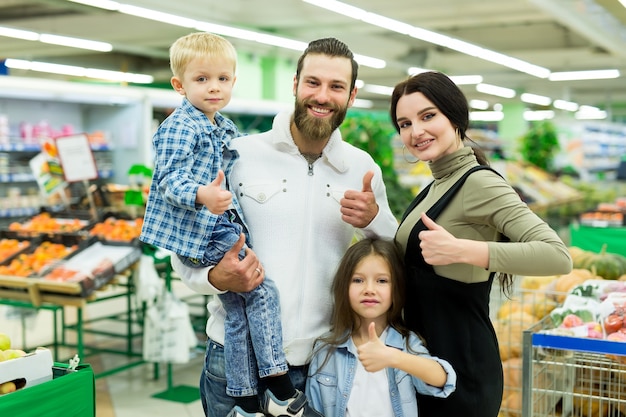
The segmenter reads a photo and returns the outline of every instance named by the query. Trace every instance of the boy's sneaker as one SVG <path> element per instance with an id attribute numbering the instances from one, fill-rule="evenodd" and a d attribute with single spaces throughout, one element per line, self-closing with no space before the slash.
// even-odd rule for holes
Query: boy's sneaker
<path id="1" fill-rule="evenodd" d="M 265 414 L 261 413 L 262 412 L 250 413 L 246 412 L 241 408 L 239 406 L 235 406 L 229 413 L 226 417 L 265 417 Z"/>
<path id="2" fill-rule="evenodd" d="M 270 390 L 266 390 L 264 395 L 263 406 L 263 410 L 268 416 L 279 417 L 324 417 L 324 416 L 309 406 L 306 396 L 301 391 L 296 390 L 296 396 L 284 401 L 282 401 L 277 399 Z"/>

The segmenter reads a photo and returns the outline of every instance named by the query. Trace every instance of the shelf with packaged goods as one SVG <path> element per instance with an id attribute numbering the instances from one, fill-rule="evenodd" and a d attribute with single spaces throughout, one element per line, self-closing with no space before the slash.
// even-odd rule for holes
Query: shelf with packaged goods
<path id="1" fill-rule="evenodd" d="M 144 94 L 139 91 L 122 86 L 98 85 L 15 77 L 0 77 L 0 120 L 3 124 L 0 129 L 0 218 L 23 216 L 38 212 L 40 208 L 60 203 L 40 194 L 36 179 L 28 162 L 40 152 L 40 138 L 61 136 L 77 133 L 87 133 L 98 169 L 97 183 L 124 183 L 128 180 L 127 171 L 134 164 L 144 159 L 142 143 L 150 138 L 150 117 L 145 113 L 146 105 Z"/>

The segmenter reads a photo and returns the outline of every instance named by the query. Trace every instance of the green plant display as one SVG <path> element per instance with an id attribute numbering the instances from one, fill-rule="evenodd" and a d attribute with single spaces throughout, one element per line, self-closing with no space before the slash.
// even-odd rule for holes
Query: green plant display
<path id="1" fill-rule="evenodd" d="M 553 123 L 545 120 L 540 122 L 533 122 L 528 132 L 520 138 L 520 146 L 519 150 L 523 160 L 551 173 L 553 160 L 556 153 L 560 148 L 556 128 Z"/>
<path id="2" fill-rule="evenodd" d="M 387 192 L 390 207 L 395 216 L 399 218 L 412 200 L 414 196 L 410 190 L 399 183 L 397 174 L 394 168 L 394 153 L 392 143 L 396 133 L 392 125 L 388 120 L 388 114 L 380 112 L 362 112 L 351 110 L 340 128 L 344 140 L 368 152 L 381 168 Z"/>

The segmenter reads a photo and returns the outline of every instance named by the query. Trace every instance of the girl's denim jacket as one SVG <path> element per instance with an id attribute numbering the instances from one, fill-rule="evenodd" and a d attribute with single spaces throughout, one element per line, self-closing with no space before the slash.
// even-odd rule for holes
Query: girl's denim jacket
<path id="1" fill-rule="evenodd" d="M 328 345 L 318 351 L 320 343 L 316 344 L 315 354 L 311 360 L 306 387 L 306 394 L 311 406 L 320 412 L 326 417 L 345 417 L 348 400 L 353 384 L 358 357 L 350 337 L 346 342 L 338 346 L 321 370 L 318 369 L 325 361 Z M 411 333 L 409 339 L 411 351 L 407 350 L 405 338 L 392 327 L 387 327 L 386 345 L 406 352 L 431 358 L 441 364 L 447 374 L 447 379 L 443 388 L 431 386 L 403 371 L 392 368 L 386 368 L 394 417 L 418 417 L 416 393 L 431 395 L 444 398 L 449 396 L 456 389 L 456 374 L 452 367 L 447 361 L 431 356 L 417 335 Z"/>

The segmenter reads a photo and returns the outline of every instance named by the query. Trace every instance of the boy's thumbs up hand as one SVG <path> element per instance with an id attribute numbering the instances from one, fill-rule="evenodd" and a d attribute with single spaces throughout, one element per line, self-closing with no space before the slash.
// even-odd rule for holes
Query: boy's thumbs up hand
<path id="1" fill-rule="evenodd" d="M 207 207 L 211 213 L 218 215 L 222 214 L 229 208 L 232 201 L 232 196 L 231 192 L 222 188 L 222 183 L 225 178 L 225 173 L 220 169 L 216 178 L 216 179 L 209 184 L 199 186 L 196 197 L 196 201 Z"/>

